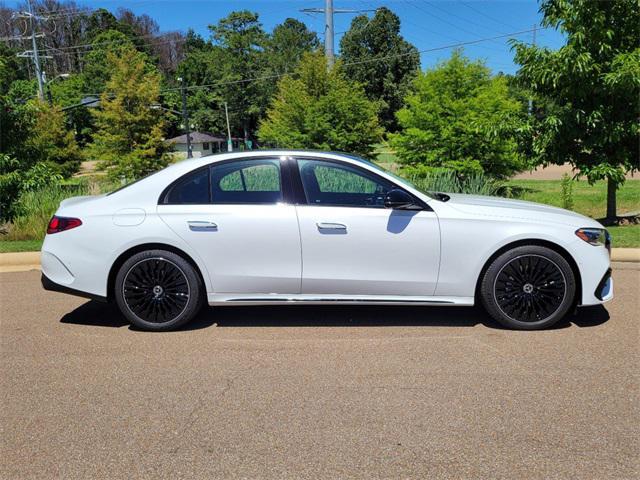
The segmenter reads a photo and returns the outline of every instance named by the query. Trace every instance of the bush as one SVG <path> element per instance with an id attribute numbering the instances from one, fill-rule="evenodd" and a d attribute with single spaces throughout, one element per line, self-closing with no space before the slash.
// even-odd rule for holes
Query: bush
<path id="1" fill-rule="evenodd" d="M 51 185 L 59 183 L 62 177 L 57 171 L 55 167 L 45 163 L 37 163 L 26 171 L 19 161 L 14 158 L 4 154 L 0 154 L 0 220 L 11 220 L 17 213 L 16 209 L 18 200 L 24 192 L 36 190 L 41 190 Z"/>
<path id="2" fill-rule="evenodd" d="M 69 186 L 51 185 L 40 189 L 23 192 L 15 206 L 16 215 L 9 227 L 8 234 L 2 238 L 8 240 L 28 240 L 44 238 L 49 220 L 58 208 L 61 201 L 69 197 L 89 194 L 89 187 L 86 182 L 81 184 Z"/>
<path id="3" fill-rule="evenodd" d="M 472 173 L 466 176 L 459 176 L 456 171 L 435 169 L 430 171 L 424 171 L 420 174 L 413 173 L 408 175 L 404 169 L 402 173 L 407 178 L 419 189 L 423 191 L 427 191 L 451 193 L 457 193 L 494 196 L 511 196 L 509 191 L 504 183 L 489 177 L 483 173 Z"/>
<path id="4" fill-rule="evenodd" d="M 573 195 L 573 187 L 572 178 L 565 172 L 562 177 L 561 183 L 561 187 L 562 207 L 569 210 L 572 210 L 574 206 Z"/>

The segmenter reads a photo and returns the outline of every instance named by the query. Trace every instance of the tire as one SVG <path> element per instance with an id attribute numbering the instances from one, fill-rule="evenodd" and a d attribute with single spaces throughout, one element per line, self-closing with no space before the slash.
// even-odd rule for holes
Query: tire
<path id="1" fill-rule="evenodd" d="M 165 250 L 150 250 L 138 253 L 126 260 L 117 273 L 114 294 L 118 306 L 123 315 L 135 326 L 143 330 L 156 331 L 166 331 L 175 329 L 187 323 L 195 317 L 203 305 L 204 291 L 200 278 L 194 267 L 181 256 Z"/>
<path id="2" fill-rule="evenodd" d="M 549 248 L 532 245 L 517 247 L 502 254 L 492 261 L 482 278 L 480 289 L 481 300 L 487 312 L 502 325 L 508 328 L 524 330 L 535 330 L 549 327 L 563 318 L 573 306 L 576 292 L 576 281 L 571 267 L 564 257 Z"/>

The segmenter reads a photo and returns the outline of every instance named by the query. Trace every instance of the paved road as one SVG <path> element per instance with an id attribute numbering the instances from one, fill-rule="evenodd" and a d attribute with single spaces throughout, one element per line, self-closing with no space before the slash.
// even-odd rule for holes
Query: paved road
<path id="1" fill-rule="evenodd" d="M 505 478 L 632 479 L 640 476 L 639 327 L 639 271 L 636 266 L 620 264 L 614 270 L 618 298 L 606 308 L 590 308 L 553 331 L 517 332 L 499 329 L 479 311 L 459 309 L 332 307 L 226 308 L 204 312 L 189 331 L 155 334 L 131 330 L 112 308 L 39 289 L 39 272 L 0 274 L 1 331 L 0 384 L 1 437 L 0 470 L 1 479 L 43 478 L 78 479 L 109 478 Z"/>

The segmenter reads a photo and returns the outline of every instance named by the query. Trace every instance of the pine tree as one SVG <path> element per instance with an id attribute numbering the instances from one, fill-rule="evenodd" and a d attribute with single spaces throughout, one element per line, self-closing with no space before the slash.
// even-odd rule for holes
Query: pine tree
<path id="1" fill-rule="evenodd" d="M 150 108 L 159 101 L 160 77 L 156 69 L 148 65 L 145 61 L 144 55 L 132 48 L 121 51 L 119 57 L 109 53 L 107 60 L 112 73 L 100 101 L 101 108 L 95 112 L 97 131 L 93 137 L 93 142 L 90 148 L 90 156 L 99 161 L 99 168 L 106 170 L 112 177 L 119 178 L 136 179 L 166 166 L 170 160 L 166 154 L 168 148 L 164 142 L 163 135 L 164 122 L 160 111 Z"/>
<path id="2" fill-rule="evenodd" d="M 59 106 L 55 105 L 51 106 L 38 101 L 34 109 L 34 121 L 24 141 L 25 156 L 33 163 L 43 162 L 48 164 L 53 170 L 65 177 L 69 177 L 78 171 L 83 157 L 82 153 L 76 142 L 72 131 L 67 129 L 64 114 Z"/>

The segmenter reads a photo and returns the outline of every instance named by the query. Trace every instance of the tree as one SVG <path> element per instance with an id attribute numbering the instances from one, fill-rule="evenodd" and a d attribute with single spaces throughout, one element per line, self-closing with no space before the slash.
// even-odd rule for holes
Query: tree
<path id="1" fill-rule="evenodd" d="M 309 30 L 305 24 L 293 18 L 287 18 L 283 23 L 275 26 L 271 35 L 266 43 L 265 52 L 269 68 L 274 74 L 284 74 L 294 70 L 305 52 L 310 52 L 318 49 L 320 44 L 315 32 Z"/>
<path id="2" fill-rule="evenodd" d="M 590 183 L 607 178 L 607 220 L 616 219 L 616 191 L 624 181 L 626 171 L 637 171 L 640 167 L 638 143 L 639 137 L 640 99 L 640 9 L 636 0 L 620 0 L 613 2 L 595 2 L 587 0 L 544 0 L 541 5 L 544 26 L 560 29 L 566 35 L 567 43 L 557 51 L 514 41 L 516 63 L 521 65 L 518 75 L 519 81 L 536 95 L 546 99 L 546 105 L 538 105 L 529 125 L 534 158 L 542 165 L 571 163 Z"/>
<path id="3" fill-rule="evenodd" d="M 27 84 L 35 88 L 35 84 L 26 81 L 27 75 L 27 70 L 22 62 L 16 56 L 16 51 L 8 48 L 2 43 L 0 43 L 0 153 L 5 152 L 14 152 L 14 148 L 18 147 L 21 141 L 21 124 L 23 119 L 18 110 L 22 110 L 22 98 L 28 98 L 32 95 L 23 91 L 17 94 L 15 86 Z"/>
<path id="4" fill-rule="evenodd" d="M 380 141 L 382 132 L 377 117 L 377 105 L 366 97 L 363 86 L 347 79 L 339 62 L 329 72 L 324 54 L 321 52 L 305 53 L 298 67 L 291 75 L 283 76 L 278 85 L 278 91 L 265 119 L 261 122 L 258 134 L 261 141 L 283 148 L 306 148 L 328 150 L 337 150 L 355 153 L 367 157 L 372 157 L 374 144 Z"/>
<path id="5" fill-rule="evenodd" d="M 258 14 L 246 10 L 232 13 L 220 20 L 217 25 L 209 26 L 214 44 L 214 55 L 217 60 L 216 67 L 221 75 L 220 84 L 217 89 L 222 100 L 227 102 L 234 122 L 241 130 L 245 139 L 250 139 L 268 102 L 268 84 L 274 80 L 253 80 L 264 75 L 265 67 L 265 59 L 263 53 L 267 37 L 259 20 Z"/>
<path id="6" fill-rule="evenodd" d="M 370 19 L 365 15 L 360 15 L 354 18 L 349 29 L 342 38 L 340 45 L 340 53 L 346 75 L 350 78 L 364 84 L 369 98 L 380 102 L 380 120 L 388 131 L 396 131 L 398 126 L 395 114 L 403 105 L 403 100 L 410 84 L 420 67 L 420 57 L 417 49 L 400 35 L 400 18 L 387 8 L 383 7 L 376 10 L 375 15 Z"/>
<path id="7" fill-rule="evenodd" d="M 65 117 L 60 107 L 56 105 L 51 106 L 38 100 L 34 114 L 34 122 L 29 131 L 25 136 L 24 145 L 24 155 L 33 163 L 47 163 L 53 171 L 67 178 L 78 171 L 83 157 L 72 132 L 67 129 Z"/>
<path id="8" fill-rule="evenodd" d="M 510 95 L 506 78 L 500 76 L 492 78 L 489 69 L 480 61 L 473 62 L 455 50 L 450 59 L 417 76 L 413 83 L 413 89 L 406 99 L 407 106 L 396 113 L 402 131 L 391 136 L 391 142 L 402 162 L 407 165 L 450 168 L 463 173 L 481 171 L 498 178 L 506 177 L 523 168 L 522 159 L 518 153 L 515 137 L 511 130 L 523 113 L 523 105 Z"/>
<path id="9" fill-rule="evenodd" d="M 143 54 L 131 48 L 122 51 L 119 57 L 110 53 L 106 60 L 112 74 L 106 85 L 106 90 L 101 96 L 101 108 L 94 113 L 96 120 L 97 129 L 90 147 L 90 156 L 100 162 L 99 167 L 106 170 L 113 177 L 135 179 L 168 165 L 167 148 L 163 140 L 163 121 L 160 111 L 149 107 L 159 102 L 160 78 L 157 71 L 149 71 Z"/>
<path id="10" fill-rule="evenodd" d="M 101 93 L 104 89 L 107 82 L 111 76 L 111 65 L 105 61 L 109 55 L 113 55 L 118 56 L 129 50 L 134 49 L 134 45 L 130 38 L 120 31 L 112 29 L 104 31 L 96 35 L 93 41 L 95 45 L 86 55 L 84 68 L 82 75 L 85 84 L 84 87 L 88 93 Z"/>

